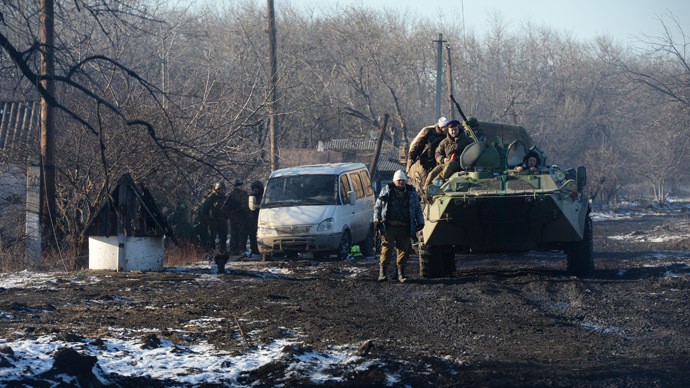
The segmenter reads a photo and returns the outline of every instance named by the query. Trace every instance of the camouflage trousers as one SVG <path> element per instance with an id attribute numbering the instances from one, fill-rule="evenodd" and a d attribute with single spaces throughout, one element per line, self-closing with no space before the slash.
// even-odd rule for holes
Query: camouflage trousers
<path id="1" fill-rule="evenodd" d="M 208 225 L 207 230 L 208 234 L 207 247 L 210 251 L 215 251 L 217 247 L 218 253 L 222 254 L 226 252 L 228 229 L 228 225 L 227 220 L 221 219 L 223 220 L 211 220 Z M 218 246 L 216 246 L 215 238 L 218 238 Z"/>
<path id="2" fill-rule="evenodd" d="M 459 160 L 452 160 L 450 162 L 436 166 L 428 175 L 425 182 L 424 187 L 427 187 L 432 184 L 435 179 L 440 178 L 446 180 L 455 173 L 462 170 Z"/>
<path id="3" fill-rule="evenodd" d="M 230 255 L 239 255 L 245 253 L 248 236 L 248 217 L 244 216 L 242 217 L 234 217 L 230 218 L 230 234 L 231 232 L 229 251 Z"/>
<path id="4" fill-rule="evenodd" d="M 380 258 L 380 263 L 384 268 L 387 266 L 389 258 L 392 254 L 394 249 L 397 249 L 396 265 L 399 267 L 404 267 L 409 256 L 409 252 L 411 248 L 411 242 L 408 225 L 400 226 L 392 226 L 386 225 L 386 232 L 382 244 Z"/>

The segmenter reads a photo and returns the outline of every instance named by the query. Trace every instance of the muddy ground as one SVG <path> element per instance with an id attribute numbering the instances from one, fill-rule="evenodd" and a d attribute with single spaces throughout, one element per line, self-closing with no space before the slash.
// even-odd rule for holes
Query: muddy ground
<path id="1" fill-rule="evenodd" d="M 283 337 L 299 343 L 284 350 L 282 358 L 246 373 L 228 385 L 281 386 L 315 385 L 308 377 L 291 372 L 291 361 L 308 352 L 347 348 L 355 356 L 350 362 L 329 368 L 333 378 L 322 385 L 373 386 L 619 386 L 660 387 L 687 386 L 690 378 L 690 218 L 688 210 L 676 210 L 637 217 L 596 220 L 594 224 L 595 273 L 583 280 L 565 274 L 565 257 L 560 253 L 540 252 L 521 255 L 456 256 L 458 273 L 446 279 L 421 280 L 413 270 L 407 283 L 377 283 L 375 258 L 359 258 L 343 261 L 315 262 L 305 258 L 264 263 L 257 260 L 230 261 L 225 275 L 214 275 L 209 263 L 184 269 L 170 268 L 162 273 L 121 273 L 88 271 L 80 276 L 99 280 L 79 283 L 66 280 L 49 289 L 0 289 L 0 310 L 13 312 L 12 319 L 1 320 L 0 337 L 11 339 L 48 334 L 96 339 L 108 336 L 113 327 L 137 329 L 177 343 L 208 342 L 235 355 Z M 124 386 L 173 386 L 171 381 L 111 375 L 109 382 Z M 214 330 L 191 329 L 187 323 L 200 317 L 224 318 Z M 23 382 L 32 385 L 44 380 L 24 378 Z M 409 267 L 418 265 L 414 255 Z"/>

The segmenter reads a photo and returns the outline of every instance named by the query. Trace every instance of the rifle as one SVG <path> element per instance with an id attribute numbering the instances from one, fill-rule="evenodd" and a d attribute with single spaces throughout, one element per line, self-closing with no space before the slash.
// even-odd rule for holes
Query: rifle
<path id="1" fill-rule="evenodd" d="M 472 138 L 475 142 L 479 141 L 478 137 L 477 136 L 474 131 L 467 122 L 468 120 L 466 116 L 462 110 L 459 104 L 455 99 L 453 95 L 451 93 L 450 98 L 452 102 L 453 102 L 460 114 L 463 120 L 463 125 Z"/>
<path id="2" fill-rule="evenodd" d="M 376 222 L 376 229 L 382 237 L 386 235 L 386 227 L 384 223 L 379 221 L 380 222 Z"/>

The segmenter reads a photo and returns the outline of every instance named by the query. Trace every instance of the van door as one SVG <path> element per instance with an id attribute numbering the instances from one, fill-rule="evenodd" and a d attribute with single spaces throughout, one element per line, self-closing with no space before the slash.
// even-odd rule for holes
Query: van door
<path id="1" fill-rule="evenodd" d="M 353 189 L 356 193 L 357 199 L 355 206 L 355 218 L 356 226 L 353 226 L 353 243 L 357 243 L 365 238 L 368 231 L 368 227 L 373 218 L 371 210 L 373 206 L 367 197 L 367 191 L 366 189 L 359 171 L 354 171 L 349 173 L 348 173 Z"/>
<path id="2" fill-rule="evenodd" d="M 375 202 L 376 199 L 374 190 L 368 170 L 360 170 L 359 173 L 364 187 L 366 200 L 363 204 L 364 208 L 365 219 L 367 226 L 373 228 L 373 218 Z"/>
<path id="3" fill-rule="evenodd" d="M 353 190 L 352 186 L 347 174 L 343 173 L 339 178 L 341 205 L 336 207 L 336 213 L 334 214 L 335 226 L 335 230 L 341 231 L 345 225 L 349 225 L 351 232 L 356 222 L 356 205 L 354 206 L 350 205 L 348 201 L 348 193 Z M 353 241 L 355 241 L 355 236 L 351 236 Z"/>

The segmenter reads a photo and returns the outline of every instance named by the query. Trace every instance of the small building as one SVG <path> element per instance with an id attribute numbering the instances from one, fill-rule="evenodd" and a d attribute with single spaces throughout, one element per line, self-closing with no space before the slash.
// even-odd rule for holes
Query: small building
<path id="1" fill-rule="evenodd" d="M 120 271 L 162 271 L 164 256 L 164 240 L 166 236 L 174 240 L 172 232 L 165 219 L 160 212 L 149 191 L 141 185 L 138 189 L 130 174 L 126 173 L 120 179 L 109 197 L 86 226 L 84 235 L 89 236 L 88 242 L 89 248 L 89 269 L 102 269 Z"/>
<path id="2" fill-rule="evenodd" d="M 24 243 L 26 257 L 36 264 L 40 259 L 40 243 L 41 239 L 39 223 L 40 201 L 40 179 L 39 118 L 40 104 L 36 101 L 4 101 L 0 102 L 0 215 L 0 244 Z"/>

